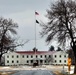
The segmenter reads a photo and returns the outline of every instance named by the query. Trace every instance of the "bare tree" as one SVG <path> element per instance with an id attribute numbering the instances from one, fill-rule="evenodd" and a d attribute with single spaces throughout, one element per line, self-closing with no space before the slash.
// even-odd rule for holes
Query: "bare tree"
<path id="1" fill-rule="evenodd" d="M 37 53 L 38 50 L 35 46 L 32 50 L 35 52 L 36 51 Z"/>
<path id="2" fill-rule="evenodd" d="M 50 46 L 49 51 L 55 51 L 54 46 Z"/>
<path id="3" fill-rule="evenodd" d="M 75 60 L 73 50 L 69 49 L 71 50 L 67 50 L 68 55 L 69 59 L 70 57 L 72 62 L 71 63 L 73 66 L 75 63 L 75 62 L 74 58 Z"/>
<path id="4" fill-rule="evenodd" d="M 58 43 L 63 46 L 65 47 L 66 43 L 66 42 L 70 41 L 70 45 L 74 53 L 75 59 L 75 66 L 74 73 L 76 73 L 76 24 L 75 26 L 76 22 L 75 23 L 76 19 L 76 2 L 73 0 L 58 0 L 58 1 L 52 4 L 50 8 L 50 9 L 47 10 L 47 15 L 45 16 L 47 16 L 49 20 L 48 24 L 42 24 L 43 29 L 41 33 L 42 36 L 47 35 L 47 37 L 46 42 L 50 42 L 52 39 L 57 38 Z"/>
<path id="5" fill-rule="evenodd" d="M 16 39 L 14 38 L 17 33 L 16 30 L 18 27 L 17 23 L 15 23 L 11 20 L 13 19 L 5 19 L 1 17 L 0 20 L 0 64 L 1 66 L 1 61 L 2 55 L 8 52 L 9 51 L 14 51 L 16 47 L 24 45 L 24 43 L 20 43 L 20 44 L 16 42 Z M 13 38 L 13 36 L 14 36 L 14 37 Z"/>
<path id="6" fill-rule="evenodd" d="M 50 57 L 48 56 L 45 60 L 50 64 L 52 64 L 54 61 L 53 55 L 50 55 Z"/>
<path id="7" fill-rule="evenodd" d="M 62 51 L 62 50 L 59 46 L 56 51 Z"/>

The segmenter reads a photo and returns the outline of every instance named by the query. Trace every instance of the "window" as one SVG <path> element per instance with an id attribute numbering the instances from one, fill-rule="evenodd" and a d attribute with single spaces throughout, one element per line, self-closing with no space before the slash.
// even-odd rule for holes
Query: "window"
<path id="1" fill-rule="evenodd" d="M 66 58 L 66 55 L 63 56 Z"/>
<path id="2" fill-rule="evenodd" d="M 55 64 L 57 62 L 55 59 Z"/>
<path id="3" fill-rule="evenodd" d="M 58 61 L 61 63 L 61 60 Z"/>
<path id="4" fill-rule="evenodd" d="M 42 54 L 40 57 L 42 58 Z"/>
<path id="5" fill-rule="evenodd" d="M 14 58 L 14 56 L 11 57 Z"/>
<path id="6" fill-rule="evenodd" d="M 7 63 L 9 63 L 9 61 L 7 59 Z"/>
<path id="7" fill-rule="evenodd" d="M 9 56 L 6 57 L 9 58 Z"/>
<path id="8" fill-rule="evenodd" d="M 36 59 L 38 57 L 36 54 Z"/>
<path id="9" fill-rule="evenodd" d="M 17 63 L 19 63 L 19 61 L 17 59 Z"/>
<path id="10" fill-rule="evenodd" d="M 45 62 L 46 64 L 46 59 Z"/>
<path id="11" fill-rule="evenodd" d="M 45 57 L 46 59 L 46 54 Z"/>
<path id="12" fill-rule="evenodd" d="M 22 58 L 24 58 L 24 55 L 22 55 Z"/>
<path id="13" fill-rule="evenodd" d="M 29 57 L 27 54 L 27 59 Z"/>
<path id="14" fill-rule="evenodd" d="M 31 63 L 33 63 L 33 60 L 31 60 Z"/>
<path id="15" fill-rule="evenodd" d="M 29 61 L 27 59 L 27 63 L 29 63 Z"/>
<path id="16" fill-rule="evenodd" d="M 57 57 L 55 54 L 55 59 Z"/>
<path id="17" fill-rule="evenodd" d="M 14 61 L 12 59 L 12 63 L 14 63 Z"/>
<path id="18" fill-rule="evenodd" d="M 61 54 L 59 57 L 61 58 Z"/>
<path id="19" fill-rule="evenodd" d="M 40 63 L 43 63 L 43 60 L 40 60 Z"/>
<path id="20" fill-rule="evenodd" d="M 64 63 L 66 63 L 66 60 L 64 60 Z"/>
<path id="21" fill-rule="evenodd" d="M 33 58 L 33 56 L 31 54 L 31 58 Z"/>
<path id="22" fill-rule="evenodd" d="M 19 56 L 17 54 L 17 58 L 19 58 Z"/>
<path id="23" fill-rule="evenodd" d="M 49 57 L 50 59 L 51 55 L 49 55 Z"/>

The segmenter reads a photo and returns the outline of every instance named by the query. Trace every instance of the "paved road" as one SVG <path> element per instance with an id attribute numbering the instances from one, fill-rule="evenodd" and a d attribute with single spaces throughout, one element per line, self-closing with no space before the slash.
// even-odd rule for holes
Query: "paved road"
<path id="1" fill-rule="evenodd" d="M 53 73 L 53 72 L 46 70 L 26 70 L 24 71 L 20 71 L 13 74 L 11 75 L 56 75 L 54 74 Z"/>

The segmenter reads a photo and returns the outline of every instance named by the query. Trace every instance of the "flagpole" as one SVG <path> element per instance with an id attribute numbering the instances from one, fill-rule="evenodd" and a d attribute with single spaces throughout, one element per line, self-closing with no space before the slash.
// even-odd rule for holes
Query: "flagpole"
<path id="1" fill-rule="evenodd" d="M 35 50 L 36 48 L 36 14 L 35 15 Z M 36 12 L 36 10 L 34 11 Z"/>
<path id="2" fill-rule="evenodd" d="M 36 59 L 36 14 L 35 15 L 35 61 Z M 36 10 L 34 11 L 36 12 Z"/>
<path id="3" fill-rule="evenodd" d="M 39 23 L 36 19 L 36 15 L 39 15 L 38 11 L 37 13 L 35 9 L 35 60 L 34 58 L 35 62 L 36 63 L 37 63 L 36 58 L 36 50 L 37 44 L 36 33 L 36 23 L 38 23 L 39 25 Z"/>
<path id="4" fill-rule="evenodd" d="M 35 9 L 35 60 L 36 58 L 36 52 L 37 42 L 36 31 L 36 23 L 40 23 L 36 20 L 36 15 L 39 15 L 36 11 Z"/>

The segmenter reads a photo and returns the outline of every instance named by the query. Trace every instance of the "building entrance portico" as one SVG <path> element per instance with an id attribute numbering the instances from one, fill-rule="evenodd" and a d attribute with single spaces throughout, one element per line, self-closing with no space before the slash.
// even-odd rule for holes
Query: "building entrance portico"
<path id="1" fill-rule="evenodd" d="M 39 58 L 35 58 L 37 59 L 33 59 L 31 60 L 31 64 L 32 64 L 36 63 L 37 67 L 38 65 L 42 65 L 43 64 L 43 60 Z"/>

